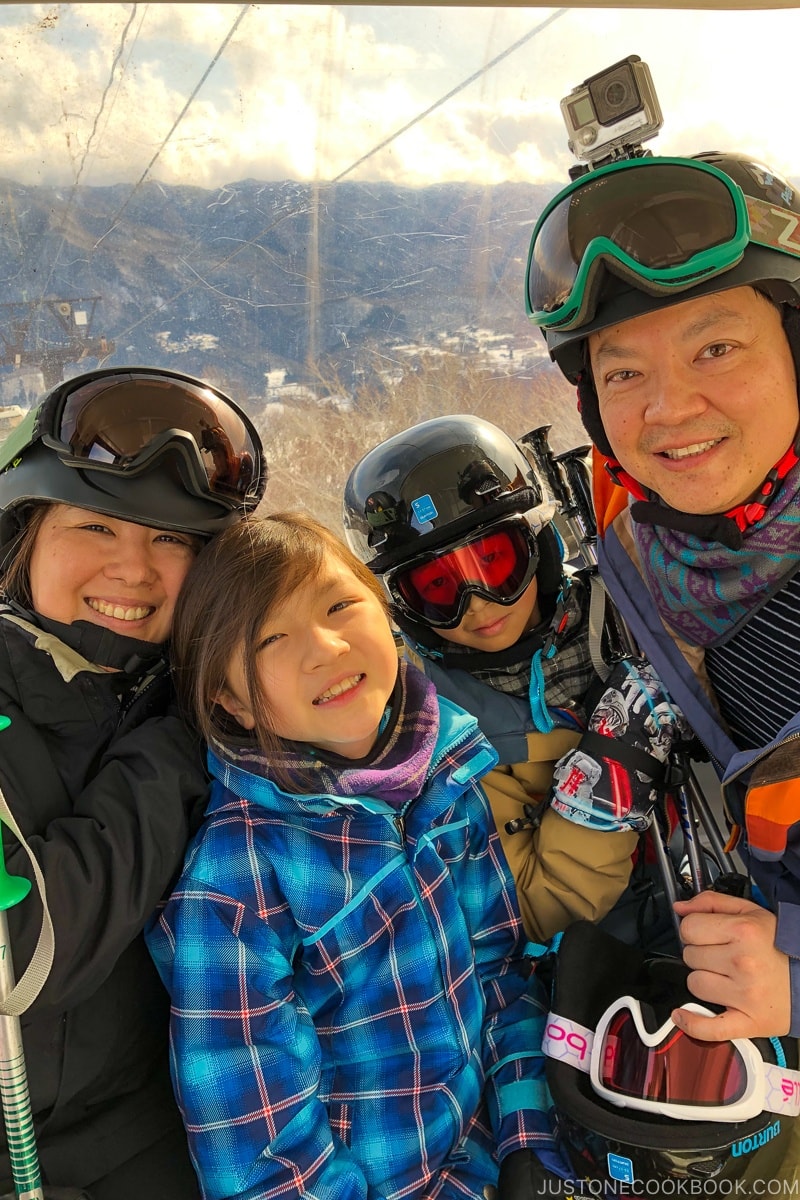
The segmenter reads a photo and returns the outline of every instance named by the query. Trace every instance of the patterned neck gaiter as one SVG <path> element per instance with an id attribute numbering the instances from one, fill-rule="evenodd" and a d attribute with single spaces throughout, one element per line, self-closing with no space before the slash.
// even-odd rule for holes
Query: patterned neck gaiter
<path id="1" fill-rule="evenodd" d="M 790 470 L 762 519 L 743 533 L 741 549 L 734 549 L 697 535 L 647 523 L 633 522 L 633 534 L 649 589 L 662 619 L 690 644 L 705 647 L 720 645 L 732 637 L 746 620 L 787 582 L 800 566 L 800 462 Z"/>
<path id="2" fill-rule="evenodd" d="M 401 658 L 395 688 L 376 744 L 365 759 L 353 760 L 297 742 L 282 741 L 282 752 L 267 758 L 255 747 L 212 746 L 214 750 L 239 767 L 269 779 L 275 779 L 275 768 L 279 768 L 287 779 L 296 781 L 297 794 L 324 794 L 345 798 L 367 795 L 381 799 L 398 811 L 419 795 L 425 785 L 439 731 L 439 709 L 434 685 L 415 667 Z"/>

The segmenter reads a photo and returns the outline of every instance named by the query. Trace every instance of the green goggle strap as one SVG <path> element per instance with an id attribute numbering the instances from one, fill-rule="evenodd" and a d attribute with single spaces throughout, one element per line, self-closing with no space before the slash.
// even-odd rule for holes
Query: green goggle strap
<path id="1" fill-rule="evenodd" d="M 591 239 L 584 252 L 568 297 L 558 308 L 550 312 L 537 312 L 531 308 L 529 290 L 526 285 L 526 313 L 541 328 L 571 329 L 583 321 L 590 301 L 591 286 L 599 263 L 613 261 L 621 270 L 621 274 L 635 284 L 640 281 L 651 294 L 670 294 L 728 270 L 738 262 L 751 240 L 750 205 L 763 203 L 745 197 L 739 186 L 721 171 L 709 164 L 687 160 L 662 158 L 622 162 L 602 169 L 605 176 L 624 170 L 647 169 L 648 165 L 675 165 L 715 176 L 726 186 L 733 204 L 736 222 L 736 231 L 732 239 L 692 255 L 686 262 L 665 268 L 648 268 L 623 251 L 609 238 L 601 236 Z M 534 250 L 539 232 L 554 209 L 568 200 L 572 193 L 586 185 L 587 176 L 582 176 L 552 200 L 537 221 L 531 241 L 525 280 L 529 279 Z M 800 255 L 800 243 L 795 249 L 784 247 L 786 252 Z M 588 178 L 593 183 L 598 177 L 594 172 Z"/>

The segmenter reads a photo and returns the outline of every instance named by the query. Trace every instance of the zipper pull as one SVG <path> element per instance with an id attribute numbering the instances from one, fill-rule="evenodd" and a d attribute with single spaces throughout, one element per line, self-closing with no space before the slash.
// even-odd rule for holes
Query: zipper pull
<path id="1" fill-rule="evenodd" d="M 527 829 L 534 831 L 540 826 L 546 805 L 542 802 L 537 805 L 526 804 L 522 807 L 526 816 L 513 819 L 505 823 L 505 829 L 509 836 Z"/>

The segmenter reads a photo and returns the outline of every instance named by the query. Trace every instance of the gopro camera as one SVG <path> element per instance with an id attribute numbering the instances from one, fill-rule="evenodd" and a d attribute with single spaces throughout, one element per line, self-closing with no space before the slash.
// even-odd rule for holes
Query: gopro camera
<path id="1" fill-rule="evenodd" d="M 641 143 L 657 134 L 663 123 L 663 117 L 648 66 L 636 55 L 632 55 L 590 77 L 571 91 L 560 103 L 569 138 L 569 148 L 576 157 L 594 166 L 617 158 L 636 157 L 642 155 Z"/>

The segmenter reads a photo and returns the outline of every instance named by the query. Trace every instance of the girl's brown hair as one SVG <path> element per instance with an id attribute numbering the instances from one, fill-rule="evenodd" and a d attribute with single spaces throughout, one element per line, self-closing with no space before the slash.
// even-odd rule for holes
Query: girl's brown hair
<path id="1" fill-rule="evenodd" d="M 201 551 L 187 575 L 175 609 L 171 647 L 171 655 L 179 698 L 207 742 L 228 740 L 233 732 L 240 739 L 245 733 L 217 701 L 226 685 L 228 670 L 235 654 L 241 649 L 244 678 L 255 726 L 251 735 L 266 756 L 274 755 L 281 742 L 271 727 L 270 713 L 257 684 L 256 658 L 262 627 L 273 611 L 282 604 L 302 585 L 316 583 L 332 557 L 347 568 L 378 598 L 388 618 L 388 602 L 381 583 L 341 540 L 320 523 L 303 513 L 283 512 L 263 518 L 249 517 L 219 534 Z"/>

